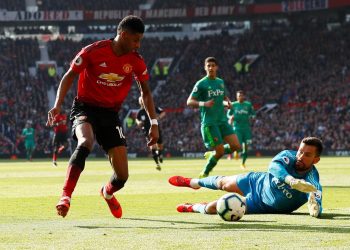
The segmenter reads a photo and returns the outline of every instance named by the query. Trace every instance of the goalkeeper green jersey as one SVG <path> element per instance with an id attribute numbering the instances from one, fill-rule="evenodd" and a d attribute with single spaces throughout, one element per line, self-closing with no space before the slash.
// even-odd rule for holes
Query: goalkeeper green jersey
<path id="1" fill-rule="evenodd" d="M 237 101 L 236 101 L 232 103 L 231 110 L 230 108 L 227 115 L 230 116 L 234 115 L 234 121 L 233 126 L 236 128 L 250 128 L 250 118 L 255 116 L 255 112 L 253 107 L 251 103 L 249 101 L 245 101 L 241 103 Z"/>
<path id="2" fill-rule="evenodd" d="M 192 91 L 191 96 L 195 98 L 199 101 L 205 102 L 213 99 L 215 104 L 211 107 L 205 107 L 203 106 L 199 107 L 200 111 L 201 119 L 201 125 L 214 125 L 223 123 L 227 123 L 227 119 L 226 114 L 223 103 L 225 97 L 227 93 L 224 85 L 224 81 L 217 77 L 215 79 L 211 79 L 205 75 L 201 80 L 197 81 Z"/>
<path id="3" fill-rule="evenodd" d="M 32 128 L 24 128 L 22 132 L 22 136 L 24 136 L 25 143 L 35 143 L 34 129 Z"/>

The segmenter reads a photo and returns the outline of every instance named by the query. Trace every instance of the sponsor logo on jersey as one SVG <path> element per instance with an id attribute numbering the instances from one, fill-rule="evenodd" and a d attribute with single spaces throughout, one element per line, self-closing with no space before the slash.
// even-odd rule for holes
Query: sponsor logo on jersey
<path id="1" fill-rule="evenodd" d="M 288 189 L 288 185 L 285 183 L 278 180 L 278 178 L 274 177 L 273 176 L 272 182 L 276 184 L 277 189 L 281 190 L 284 195 L 289 199 L 291 199 L 293 197 L 291 193 L 290 193 Z"/>
<path id="2" fill-rule="evenodd" d="M 124 64 L 123 67 L 123 71 L 127 74 L 129 74 L 132 70 L 132 66 L 129 64 Z"/>
<path id="3" fill-rule="evenodd" d="M 220 96 L 224 95 L 224 91 L 219 89 L 215 89 L 217 90 L 208 90 L 208 97 L 216 96 Z"/>
<path id="4" fill-rule="evenodd" d="M 97 80 L 97 82 L 95 83 L 100 84 L 106 86 L 115 87 L 119 86 L 123 83 L 122 81 L 125 77 L 126 76 L 121 76 L 117 74 L 113 73 L 103 73 L 97 77 L 99 77 L 99 78 L 104 80 L 105 81 Z"/>
<path id="5" fill-rule="evenodd" d="M 236 110 L 235 113 L 238 114 L 248 114 L 248 111 L 244 109 L 240 109 L 242 110 Z"/>
<path id="6" fill-rule="evenodd" d="M 288 165 L 290 161 L 291 160 L 287 157 L 285 156 L 281 158 L 283 159 L 282 160 Z"/>
<path id="7" fill-rule="evenodd" d="M 81 65 L 83 61 L 82 57 L 79 56 L 75 58 L 74 63 L 76 66 L 80 66 Z"/>
<path id="8" fill-rule="evenodd" d="M 112 82 L 121 81 L 126 77 L 113 73 L 103 73 L 98 77 L 100 78 L 107 81 L 108 82 Z"/>
<path id="9" fill-rule="evenodd" d="M 107 66 L 106 62 L 104 62 L 98 65 L 101 67 L 107 67 Z"/>

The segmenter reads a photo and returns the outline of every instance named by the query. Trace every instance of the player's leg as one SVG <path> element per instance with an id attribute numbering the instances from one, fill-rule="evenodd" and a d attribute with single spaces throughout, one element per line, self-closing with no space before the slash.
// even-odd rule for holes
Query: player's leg
<path id="1" fill-rule="evenodd" d="M 35 146 L 36 145 L 32 142 L 28 142 L 27 146 L 26 147 L 27 160 L 30 161 L 32 161 L 32 156 Z"/>
<path id="2" fill-rule="evenodd" d="M 238 182 L 242 183 L 241 179 L 245 178 L 246 174 L 241 175 L 225 176 L 211 176 L 204 178 L 188 178 L 181 176 L 174 176 L 170 177 L 168 181 L 172 185 L 180 187 L 189 187 L 194 189 L 198 189 L 202 187 L 214 190 L 221 190 L 229 192 L 234 192 L 244 196 L 242 189 L 247 187 L 244 187 L 250 183 L 248 181 L 239 187 Z"/>
<path id="3" fill-rule="evenodd" d="M 199 203 L 186 203 L 177 205 L 177 211 L 183 213 L 190 212 L 194 213 L 211 214 L 216 214 L 216 205 L 217 201 L 211 201 L 213 202 L 205 203 L 207 202 Z"/>
<path id="4" fill-rule="evenodd" d="M 113 194 L 123 188 L 129 176 L 128 169 L 127 152 L 125 136 L 124 136 L 121 124 L 119 120 L 115 118 L 118 114 L 110 116 L 111 115 L 106 115 L 104 121 L 110 121 L 108 127 L 102 126 L 96 134 L 96 138 L 99 144 L 103 147 L 104 151 L 108 153 L 109 160 L 113 168 L 114 172 L 109 181 L 103 186 L 101 190 L 101 194 L 107 203 L 111 212 L 114 217 L 119 218 L 122 216 L 122 209 L 120 204 L 117 200 Z"/>
<path id="5" fill-rule="evenodd" d="M 161 169 L 158 159 L 158 151 L 156 145 L 152 145 L 151 147 L 150 145 L 150 149 L 152 154 L 152 158 L 153 158 L 155 162 L 157 167 L 156 168 L 157 170 L 161 170 Z"/>
<path id="6" fill-rule="evenodd" d="M 217 163 L 219 160 L 224 154 L 224 145 L 222 144 L 220 144 L 214 147 L 214 153 L 211 154 L 204 168 L 200 174 L 200 178 L 202 178 L 207 177 L 212 170 L 217 164 Z"/>
<path id="7" fill-rule="evenodd" d="M 212 126 L 202 126 L 201 129 L 202 137 L 206 148 L 213 148 L 214 150 L 213 152 L 208 155 L 207 156 L 207 162 L 202 171 L 200 174 L 200 178 L 207 177 L 212 170 L 217 164 L 218 160 L 224 155 L 224 147 L 222 137 L 219 126 L 214 125 Z"/>
<path id="8" fill-rule="evenodd" d="M 30 159 L 30 146 L 28 142 L 25 142 L 26 157 L 27 161 L 31 160 Z"/>
<path id="9" fill-rule="evenodd" d="M 242 150 L 243 135 L 239 129 L 235 128 L 233 128 L 234 132 L 238 139 L 239 145 L 240 143 L 240 148 L 234 151 L 234 159 L 237 160 L 238 160 L 241 154 Z"/>
<path id="10" fill-rule="evenodd" d="M 30 160 L 29 147 L 27 144 L 25 144 L 26 156 L 27 161 L 29 161 Z"/>
<path id="11" fill-rule="evenodd" d="M 111 163 L 114 173 L 111 177 L 109 182 L 101 188 L 101 194 L 106 201 L 108 205 L 113 216 L 117 218 L 121 218 L 122 214 L 122 209 L 120 204 L 117 200 L 113 194 L 123 188 L 128 178 L 128 172 L 127 151 L 126 146 L 120 146 L 110 149 L 108 152 L 109 159 Z"/>
<path id="12" fill-rule="evenodd" d="M 63 191 L 61 199 L 57 205 L 56 204 L 57 213 L 62 216 L 65 217 L 68 212 L 70 205 L 70 201 L 72 194 L 79 179 L 81 173 L 84 169 L 85 165 L 85 161 L 92 149 L 94 140 L 94 134 L 92 126 L 88 121 L 87 123 L 87 116 L 77 117 L 74 122 L 73 126 L 73 130 L 75 135 L 78 142 L 77 146 L 70 158 L 69 163 L 67 170 L 66 177 L 63 188 Z"/>
<path id="13" fill-rule="evenodd" d="M 251 141 L 252 135 L 251 137 L 251 132 L 250 128 L 248 128 L 243 131 L 242 131 L 243 136 L 242 141 L 245 143 L 242 143 L 242 166 L 246 167 L 245 163 L 248 157 L 248 151 L 249 145 L 253 144 L 252 143 L 252 139 Z"/>
<path id="14" fill-rule="evenodd" d="M 159 137 L 157 142 L 158 158 L 159 162 L 162 163 L 163 163 L 163 141 L 162 132 L 160 128 L 159 130 Z"/>
<path id="15" fill-rule="evenodd" d="M 236 151 L 240 149 L 240 144 L 238 139 L 235 134 L 233 129 L 232 126 L 227 123 L 224 124 L 223 124 L 219 127 L 220 129 L 220 133 L 221 133 L 224 140 L 227 144 L 224 145 L 224 152 L 225 154 L 229 154 Z"/>

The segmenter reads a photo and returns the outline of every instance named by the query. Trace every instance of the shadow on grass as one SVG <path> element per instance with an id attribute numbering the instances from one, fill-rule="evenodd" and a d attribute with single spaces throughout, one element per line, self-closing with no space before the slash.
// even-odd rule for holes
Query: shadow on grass
<path id="1" fill-rule="evenodd" d="M 275 223 L 278 221 L 272 220 L 268 220 L 246 221 L 242 220 L 238 222 L 206 223 L 195 222 L 189 221 L 181 221 L 163 220 L 139 218 L 123 218 L 123 220 L 151 222 L 156 222 L 165 223 L 169 225 L 159 226 L 156 225 L 152 226 L 141 225 L 123 226 L 114 225 L 116 226 L 77 226 L 75 227 L 86 229 L 102 229 L 106 228 L 123 229 L 129 228 L 146 229 L 156 229 L 154 230 L 164 229 L 189 230 L 190 227 L 175 227 L 179 225 L 193 225 L 193 228 L 190 228 L 192 232 L 193 231 L 209 230 L 213 231 L 220 230 L 236 230 L 257 231 L 255 230 L 264 231 L 268 231 L 287 232 L 293 231 L 298 232 L 314 232 L 337 233 L 350 234 L 350 227 L 336 227 L 335 225 L 329 226 L 310 225 L 302 224 L 297 225 L 293 224 L 287 224 L 283 225 L 279 224 L 268 224 L 271 223 Z M 344 214 L 329 213 L 323 215 L 322 219 L 333 219 L 337 217 L 345 217 L 347 221 L 350 219 L 350 215 Z M 299 215 L 310 216 L 306 213 L 294 213 L 292 214 L 288 214 L 288 216 Z"/>
<path id="2" fill-rule="evenodd" d="M 322 213 L 322 216 L 319 218 L 317 219 L 322 220 L 350 220 L 350 214 L 333 213 Z M 309 214 L 307 213 L 301 213 L 295 212 L 289 215 L 302 215 L 309 216 Z"/>

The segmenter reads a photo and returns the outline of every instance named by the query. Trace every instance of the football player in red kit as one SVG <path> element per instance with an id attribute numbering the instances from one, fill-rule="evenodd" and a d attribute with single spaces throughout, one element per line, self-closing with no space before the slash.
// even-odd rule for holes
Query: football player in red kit
<path id="1" fill-rule="evenodd" d="M 66 147 L 67 149 L 67 134 L 68 130 L 67 121 L 67 117 L 65 114 L 61 113 L 57 115 L 56 115 L 53 122 L 54 137 L 53 138 L 53 159 L 52 157 L 53 162 L 53 166 L 57 166 L 57 157 Z"/>
<path id="2" fill-rule="evenodd" d="M 113 216 L 119 219 L 122 215 L 122 208 L 113 194 L 124 186 L 128 178 L 128 167 L 126 141 L 118 115 L 119 110 L 131 87 L 133 75 L 137 83 L 144 103 L 152 125 L 149 131 L 149 146 L 157 142 L 159 135 L 154 104 L 148 82 L 149 76 L 144 59 L 136 52 L 140 47 L 145 27 L 141 18 L 134 16 L 127 16 L 118 24 L 117 34 L 114 39 L 98 41 L 85 47 L 78 53 L 60 82 L 54 106 L 48 113 L 47 125 L 52 125 L 55 116 L 59 113 L 66 94 L 72 85 L 75 78 L 79 75 L 77 96 L 75 97 L 70 116 L 72 123 L 73 138 L 77 140 L 77 146 L 70 159 L 64 184 L 61 198 L 56 206 L 58 215 L 65 217 L 70 207 L 71 197 L 80 175 L 84 168 L 86 159 L 93 147 L 94 137 L 107 154 L 114 172 L 110 179 L 101 189 L 101 194 L 107 203 Z"/>

